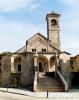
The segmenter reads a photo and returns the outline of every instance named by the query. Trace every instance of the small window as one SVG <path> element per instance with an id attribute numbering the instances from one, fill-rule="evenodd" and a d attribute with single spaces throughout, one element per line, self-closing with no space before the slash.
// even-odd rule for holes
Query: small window
<path id="1" fill-rule="evenodd" d="M 0 67 L 2 65 L 0 61 Z"/>
<path id="2" fill-rule="evenodd" d="M 46 49 L 42 49 L 42 52 L 46 52 Z"/>
<path id="3" fill-rule="evenodd" d="M 54 19 L 52 19 L 51 22 L 51 26 L 57 25 L 57 21 Z"/>
<path id="4" fill-rule="evenodd" d="M 19 63 L 18 68 L 18 72 L 22 71 L 21 70 L 21 65 Z"/>
<path id="5" fill-rule="evenodd" d="M 34 52 L 34 49 L 32 49 L 32 52 Z"/>
<path id="6" fill-rule="evenodd" d="M 0 63 L 0 73 L 1 71 L 1 61 Z"/>
<path id="7" fill-rule="evenodd" d="M 73 64 L 74 64 L 73 60 L 70 60 L 71 68 L 74 69 Z"/>
<path id="8" fill-rule="evenodd" d="M 1 66 L 0 68 L 0 73 L 1 71 Z"/>
<path id="9" fill-rule="evenodd" d="M 32 52 L 36 52 L 36 49 L 32 49 Z"/>
<path id="10" fill-rule="evenodd" d="M 70 61 L 71 65 L 73 65 L 73 60 Z"/>
<path id="11" fill-rule="evenodd" d="M 2 59 L 1 55 L 0 57 L 0 61 Z"/>

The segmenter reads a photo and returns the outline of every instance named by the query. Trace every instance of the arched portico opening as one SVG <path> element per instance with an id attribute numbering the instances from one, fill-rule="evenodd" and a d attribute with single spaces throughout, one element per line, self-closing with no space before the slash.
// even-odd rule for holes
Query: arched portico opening
<path id="1" fill-rule="evenodd" d="M 11 70 L 10 83 L 10 87 L 14 87 L 12 88 L 16 87 L 20 87 L 21 85 L 20 86 L 21 80 L 21 56 L 19 55 L 15 55 L 12 60 L 11 65 Z"/>
<path id="2" fill-rule="evenodd" d="M 48 70 L 48 61 L 47 57 L 46 57 L 43 55 L 38 55 L 38 66 L 39 72 L 47 72 Z"/>
<path id="3" fill-rule="evenodd" d="M 49 72 L 46 73 L 47 75 L 51 77 L 55 76 L 55 69 L 56 59 L 53 55 L 49 60 L 50 60 L 50 65 Z"/>
<path id="4" fill-rule="evenodd" d="M 56 71 L 55 70 L 55 68 L 56 58 L 54 56 L 50 58 L 50 67 L 52 72 Z"/>
<path id="5" fill-rule="evenodd" d="M 71 74 L 73 74 L 73 77 L 71 83 L 72 88 L 74 88 L 79 89 L 79 72 L 75 72 Z"/>

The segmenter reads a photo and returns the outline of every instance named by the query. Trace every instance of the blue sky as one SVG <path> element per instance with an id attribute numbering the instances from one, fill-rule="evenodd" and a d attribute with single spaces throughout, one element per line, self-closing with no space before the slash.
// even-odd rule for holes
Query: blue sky
<path id="1" fill-rule="evenodd" d="M 61 30 L 60 34 L 61 42 L 61 50 L 63 51 L 67 51 L 73 54 L 75 54 L 79 53 L 79 10 L 78 12 L 79 6 L 79 1 L 77 0 L 42 0 L 0 0 L 0 52 L 10 51 L 13 52 L 17 50 L 23 46 L 25 45 L 25 41 L 36 33 L 39 32 L 46 36 L 47 35 L 46 22 L 45 18 L 47 13 L 51 13 L 49 12 L 54 11 L 60 13 L 61 15 L 60 24 L 61 22 Z"/>

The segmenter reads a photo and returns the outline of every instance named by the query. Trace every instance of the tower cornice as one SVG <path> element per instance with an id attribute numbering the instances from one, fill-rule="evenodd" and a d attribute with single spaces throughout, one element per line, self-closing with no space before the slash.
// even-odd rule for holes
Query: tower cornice
<path id="1" fill-rule="evenodd" d="M 62 15 L 60 14 L 59 14 L 53 11 L 53 12 L 47 14 L 46 19 L 46 21 L 48 17 L 60 17 Z"/>

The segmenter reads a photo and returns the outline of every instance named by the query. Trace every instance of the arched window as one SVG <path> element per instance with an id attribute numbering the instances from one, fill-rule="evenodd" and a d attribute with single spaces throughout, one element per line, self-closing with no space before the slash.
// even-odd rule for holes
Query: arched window
<path id="1" fill-rule="evenodd" d="M 52 19 L 51 22 L 51 26 L 57 25 L 57 21 L 54 19 Z"/>

